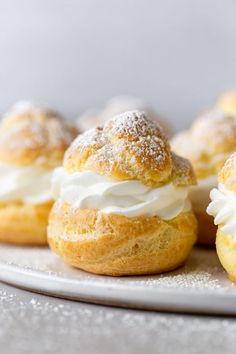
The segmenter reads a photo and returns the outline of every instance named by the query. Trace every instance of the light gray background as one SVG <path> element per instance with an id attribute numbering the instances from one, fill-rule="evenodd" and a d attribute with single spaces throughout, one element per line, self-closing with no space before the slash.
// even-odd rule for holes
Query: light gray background
<path id="1" fill-rule="evenodd" d="M 211 105 L 220 91 L 226 88 L 234 87 L 235 81 L 236 53 L 236 1 L 230 0 L 75 0 L 0 0 L 0 112 L 6 109 L 17 99 L 31 99 L 57 108 L 71 117 L 89 106 L 97 106 L 114 94 L 131 94 L 143 97 L 152 103 L 165 116 L 172 120 L 177 130 L 186 126 L 197 113 Z"/>

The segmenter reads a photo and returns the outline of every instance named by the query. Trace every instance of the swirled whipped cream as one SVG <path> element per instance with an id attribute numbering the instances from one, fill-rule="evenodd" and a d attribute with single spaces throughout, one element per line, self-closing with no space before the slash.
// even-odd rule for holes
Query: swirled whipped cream
<path id="1" fill-rule="evenodd" d="M 52 171 L 46 171 L 40 168 L 34 166 L 20 167 L 13 166 L 2 164 L 0 164 L 0 202 L 20 201 L 32 204 L 41 204 L 49 201 L 52 199 L 51 186 Z"/>
<path id="2" fill-rule="evenodd" d="M 195 186 L 191 187 L 189 193 L 189 197 L 191 201 L 192 202 L 193 210 L 197 212 L 206 212 L 207 206 L 209 205 L 210 201 L 210 191 L 217 186 L 217 175 L 211 175 L 206 178 L 200 179 L 198 180 L 198 184 Z"/>
<path id="3" fill-rule="evenodd" d="M 102 213 L 123 215 L 128 217 L 145 216 L 158 216 L 165 220 L 169 220 L 175 217 L 182 212 L 190 210 L 191 206 L 188 197 L 188 187 L 178 187 L 170 183 L 158 188 L 151 188 L 144 185 L 140 182 L 136 180 L 126 181 L 114 181 L 105 177 L 92 172 L 79 172 L 71 174 L 67 174 L 63 168 L 57 168 L 54 172 L 52 180 L 52 191 L 55 198 L 71 205 L 75 208 L 91 208 L 100 210 Z"/>
<path id="4" fill-rule="evenodd" d="M 213 216 L 215 225 L 219 225 L 222 232 L 226 234 L 230 234 L 236 242 L 236 193 L 233 191 L 226 188 L 224 184 L 219 184 L 217 189 L 216 187 L 211 191 L 210 196 L 211 200 L 212 200 L 207 209 L 208 214 Z"/>

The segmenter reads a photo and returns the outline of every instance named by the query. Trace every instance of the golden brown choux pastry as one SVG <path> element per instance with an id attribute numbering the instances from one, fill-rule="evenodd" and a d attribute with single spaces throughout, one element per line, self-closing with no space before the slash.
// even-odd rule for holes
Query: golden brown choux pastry
<path id="1" fill-rule="evenodd" d="M 0 180 L 1 184 L 0 197 L 0 241 L 18 244 L 42 245 L 47 243 L 46 229 L 48 221 L 48 216 L 53 202 L 50 187 L 51 178 L 53 169 L 61 164 L 65 150 L 78 133 L 77 128 L 66 122 L 55 112 L 36 107 L 31 104 L 26 103 L 19 104 L 11 111 L 4 116 L 0 124 Z"/>
<path id="2" fill-rule="evenodd" d="M 190 163 L 186 160 L 172 153 L 166 137 L 159 125 L 148 119 L 144 113 L 139 111 L 131 111 L 122 114 L 106 122 L 103 128 L 94 128 L 81 135 L 74 141 L 65 154 L 63 168 L 56 169 L 53 179 L 53 188 L 54 194 L 57 199 L 50 214 L 48 230 L 48 241 L 51 248 L 67 263 L 73 266 L 93 273 L 117 276 L 127 275 L 160 273 L 172 270 L 184 263 L 191 250 L 196 239 L 197 223 L 188 198 L 188 187 L 196 182 Z"/>
<path id="3" fill-rule="evenodd" d="M 236 153 L 234 153 L 226 162 L 223 168 L 219 173 L 218 180 L 219 183 L 217 188 L 213 189 L 210 194 L 211 202 L 207 209 L 207 212 L 214 217 L 215 223 L 218 227 L 216 239 L 216 247 L 219 258 L 229 277 L 232 281 L 236 282 Z"/>
<path id="4" fill-rule="evenodd" d="M 219 97 L 216 104 L 216 107 L 223 112 L 227 114 L 236 115 L 236 90 L 230 90 L 232 91 L 227 91 L 222 93 Z"/>
<path id="5" fill-rule="evenodd" d="M 168 136 L 172 135 L 171 129 L 169 123 L 161 118 L 159 116 L 147 103 L 140 99 L 135 97 L 129 96 L 118 96 L 114 97 L 107 102 L 103 109 L 90 109 L 85 112 L 78 118 L 77 123 L 79 130 L 83 132 L 89 129 L 93 128 L 97 126 L 103 126 L 107 120 L 114 116 L 118 115 L 127 111 L 136 110 L 144 111 L 148 116 L 152 120 L 160 124 Z"/>
<path id="6" fill-rule="evenodd" d="M 221 112 L 216 110 L 212 110 L 195 120 L 195 121 L 189 130 L 177 134 L 172 140 L 171 144 L 173 151 L 189 159 L 192 164 L 197 177 L 198 185 L 193 187 L 190 191 L 190 198 L 199 223 L 198 243 L 202 245 L 211 246 L 215 244 L 216 231 L 216 227 L 213 222 L 213 218 L 206 213 L 206 209 L 210 201 L 209 196 L 210 190 L 217 186 L 217 175 L 226 160 L 236 149 L 236 120 L 235 116 Z"/>

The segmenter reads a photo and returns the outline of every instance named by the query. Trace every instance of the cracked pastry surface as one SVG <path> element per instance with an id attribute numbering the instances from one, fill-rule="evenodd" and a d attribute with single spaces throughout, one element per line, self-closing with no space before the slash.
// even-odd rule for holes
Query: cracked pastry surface
<path id="1" fill-rule="evenodd" d="M 190 163 L 185 159 L 171 152 L 168 141 L 160 126 L 147 118 L 145 113 L 138 111 L 130 111 L 117 116 L 107 122 L 103 128 L 94 128 L 77 137 L 65 154 L 63 168 L 55 171 L 53 187 L 57 199 L 50 214 L 48 230 L 48 241 L 52 249 L 69 264 L 91 272 L 116 276 L 123 275 L 157 273 L 174 269 L 185 261 L 195 241 L 197 224 L 188 199 L 188 187 L 195 183 L 195 177 Z"/>

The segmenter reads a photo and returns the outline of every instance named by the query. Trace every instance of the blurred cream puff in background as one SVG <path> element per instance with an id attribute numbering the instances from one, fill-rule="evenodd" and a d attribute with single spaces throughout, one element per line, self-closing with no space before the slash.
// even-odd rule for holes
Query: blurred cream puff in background
<path id="1" fill-rule="evenodd" d="M 78 132 L 77 128 L 70 122 L 63 119 L 58 113 L 32 104 L 28 102 L 20 102 L 13 107 L 10 111 L 5 114 L 0 124 L 0 181 L 1 185 L 0 196 L 0 241 L 19 244 L 43 245 L 47 243 L 47 234 L 46 230 L 48 221 L 48 217 L 53 201 L 51 190 L 51 178 L 54 168 L 61 165 L 65 151 L 73 139 L 77 136 Z"/>

